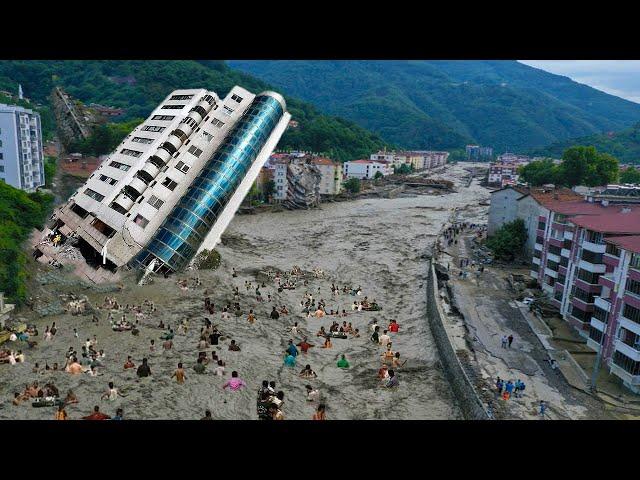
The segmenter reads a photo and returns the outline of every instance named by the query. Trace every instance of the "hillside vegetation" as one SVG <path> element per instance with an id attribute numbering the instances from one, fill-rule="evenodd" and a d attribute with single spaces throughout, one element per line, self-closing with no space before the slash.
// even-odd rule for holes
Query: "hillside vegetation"
<path id="1" fill-rule="evenodd" d="M 44 104 L 54 85 L 60 85 L 71 95 L 86 103 L 97 103 L 126 109 L 126 114 L 119 120 L 124 122 L 139 118 L 145 118 L 171 90 L 179 88 L 206 88 L 216 91 L 222 98 L 236 84 L 256 93 L 266 90 L 280 90 L 248 74 L 233 70 L 221 61 L 86 61 L 12 61 L 0 61 L 0 88 L 15 91 L 18 83 L 22 83 L 26 96 Z M 323 152 L 341 161 L 367 157 L 371 152 L 388 145 L 377 135 L 367 131 L 350 121 L 322 114 L 314 106 L 291 97 L 285 89 L 284 94 L 290 112 L 295 120 L 299 122 L 299 129 L 289 128 L 279 143 L 279 149 L 297 149 Z"/>
<path id="2" fill-rule="evenodd" d="M 540 148 L 561 140 L 628 127 L 640 120 L 640 105 L 602 92 L 560 76 L 513 61 L 243 61 L 230 61 L 230 65 L 253 74 L 300 98 L 311 102 L 323 111 L 350 119 L 362 126 L 377 133 L 387 141 L 412 148 L 459 148 L 470 142 L 494 147 L 497 154 L 506 150 L 520 152 L 533 148 Z"/>

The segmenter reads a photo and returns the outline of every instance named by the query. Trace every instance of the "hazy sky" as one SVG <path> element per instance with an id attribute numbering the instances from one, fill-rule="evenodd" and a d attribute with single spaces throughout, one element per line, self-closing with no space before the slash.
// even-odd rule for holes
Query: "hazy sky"
<path id="1" fill-rule="evenodd" d="M 618 96 L 640 104 L 640 61 L 634 60 L 523 60 L 522 63 L 557 74 L 569 77 L 577 82 L 585 84 L 610 94 Z"/>

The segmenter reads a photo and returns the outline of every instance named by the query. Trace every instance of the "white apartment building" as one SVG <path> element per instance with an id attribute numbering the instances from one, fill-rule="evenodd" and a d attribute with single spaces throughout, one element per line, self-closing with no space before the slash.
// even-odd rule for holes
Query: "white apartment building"
<path id="1" fill-rule="evenodd" d="M 373 179 L 377 172 L 381 172 L 383 176 L 393 174 L 393 169 L 391 165 L 383 161 L 363 160 L 358 160 L 346 162 L 343 165 L 343 177 L 346 179 L 354 178 L 363 179 Z"/>
<path id="2" fill-rule="evenodd" d="M 20 106 L 0 104 L 0 180 L 20 189 L 30 192 L 45 184 L 44 165 L 44 158 L 40 117 L 38 113 Z"/>
<path id="3" fill-rule="evenodd" d="M 283 201 L 287 198 L 288 186 L 289 188 L 287 174 L 289 161 L 286 159 L 279 159 L 274 162 L 275 167 L 274 171 L 274 175 L 275 189 L 274 198 L 278 203 Z"/>
<path id="4" fill-rule="evenodd" d="M 340 164 L 327 158 L 319 157 L 311 160 L 311 163 L 317 167 L 321 175 L 319 190 L 320 195 L 336 195 L 342 192 L 343 175 L 342 168 Z"/>
<path id="5" fill-rule="evenodd" d="M 258 96 L 236 85 L 223 100 L 216 93 L 202 89 L 176 90 L 169 95 L 142 124 L 134 129 L 70 199 L 54 213 L 52 227 L 64 235 L 78 237 L 81 249 L 88 250 L 111 270 L 126 265 L 165 271 L 181 270 L 202 248 L 213 249 L 288 124 L 290 118 L 283 98 L 275 92 L 264 92 Z"/>
<path id="6" fill-rule="evenodd" d="M 410 151 L 394 152 L 380 151 L 370 155 L 370 160 L 389 163 L 393 167 L 399 167 L 404 164 L 411 165 L 415 170 L 432 169 L 445 165 L 449 156 L 449 152 L 417 150 L 419 151 Z"/>

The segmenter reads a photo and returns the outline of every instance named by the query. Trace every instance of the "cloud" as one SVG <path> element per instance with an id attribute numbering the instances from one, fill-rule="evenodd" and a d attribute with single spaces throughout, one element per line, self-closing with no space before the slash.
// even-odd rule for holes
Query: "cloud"
<path id="1" fill-rule="evenodd" d="M 597 89 L 640 104 L 640 61 L 634 60 L 521 60 L 521 63 L 553 73 L 566 76 L 577 82 L 585 84 Z"/>

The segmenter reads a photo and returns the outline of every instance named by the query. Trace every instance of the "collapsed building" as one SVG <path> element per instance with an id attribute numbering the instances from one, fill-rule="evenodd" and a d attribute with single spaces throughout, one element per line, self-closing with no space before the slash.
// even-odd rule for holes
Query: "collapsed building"
<path id="1" fill-rule="evenodd" d="M 236 85 L 224 99 L 205 89 L 177 90 L 171 93 L 142 124 L 135 128 L 66 203 L 54 211 L 50 223 L 51 230 L 62 237 L 62 243 L 70 239 L 93 269 L 114 273 L 122 268 L 171 273 L 185 268 L 199 251 L 214 248 L 287 126 L 290 119 L 283 96 L 269 91 L 256 95 Z M 54 256 L 56 249 L 37 247 L 34 256 Z M 65 260 L 53 258 L 61 263 Z"/>
<path id="2" fill-rule="evenodd" d="M 301 208 L 305 209 L 318 206 L 320 202 L 320 187 L 321 175 L 320 171 L 314 164 L 302 161 L 298 162 L 293 161 L 288 164 L 287 172 L 288 188 L 288 194 L 283 203 L 285 207 L 293 209 Z"/>

